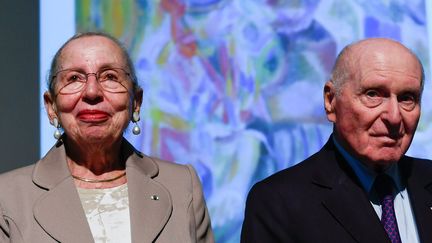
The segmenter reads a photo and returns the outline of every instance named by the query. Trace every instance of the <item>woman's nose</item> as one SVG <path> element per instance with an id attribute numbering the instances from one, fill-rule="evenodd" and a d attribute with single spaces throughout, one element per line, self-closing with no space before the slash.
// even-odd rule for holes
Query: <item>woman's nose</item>
<path id="1" fill-rule="evenodd" d="M 97 75 L 94 73 L 88 73 L 87 75 L 87 79 L 83 92 L 83 97 L 85 97 L 92 100 L 98 97 L 102 97 L 103 96 L 103 92 L 102 88 L 99 83 L 97 79 Z"/>

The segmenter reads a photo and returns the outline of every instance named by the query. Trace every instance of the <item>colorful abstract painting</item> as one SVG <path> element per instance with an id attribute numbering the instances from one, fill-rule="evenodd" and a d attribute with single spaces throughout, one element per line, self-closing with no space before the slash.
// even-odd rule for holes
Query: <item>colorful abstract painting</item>
<path id="1" fill-rule="evenodd" d="M 135 63 L 140 83 L 144 90 L 144 101 L 140 123 L 142 134 L 136 137 L 129 131 L 125 136 L 142 152 L 178 163 L 190 163 L 195 167 L 201 178 L 217 242 L 239 242 L 240 232 L 244 211 L 245 199 L 250 188 L 254 183 L 275 172 L 293 165 L 317 151 L 327 140 L 332 128 L 325 116 L 322 98 L 323 83 L 327 80 L 337 53 L 347 44 L 366 37 L 388 37 L 401 41 L 420 56 L 429 78 L 428 44 L 424 1 L 367 0 L 295 0 L 108 0 L 76 0 L 76 32 L 103 30 L 119 38 L 130 52 Z M 431 157 L 432 140 L 430 135 L 432 115 L 430 107 L 430 85 L 426 84 L 422 120 L 410 153 L 422 157 Z"/>

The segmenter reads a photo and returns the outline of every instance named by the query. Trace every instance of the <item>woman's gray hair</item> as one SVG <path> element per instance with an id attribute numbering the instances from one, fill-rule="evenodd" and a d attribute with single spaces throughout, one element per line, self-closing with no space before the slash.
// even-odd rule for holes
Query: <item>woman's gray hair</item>
<path id="1" fill-rule="evenodd" d="M 54 90 L 55 78 L 56 73 L 59 71 L 59 59 L 64 49 L 71 41 L 84 37 L 99 36 L 107 38 L 114 42 L 120 49 L 126 61 L 126 65 L 129 70 L 130 77 L 133 85 L 133 90 L 136 91 L 139 87 L 139 86 L 135 70 L 134 65 L 130 56 L 129 55 L 127 50 L 121 42 L 116 38 L 109 34 L 102 32 L 85 32 L 83 33 L 78 33 L 73 36 L 66 41 L 55 54 L 52 60 L 48 76 L 47 83 L 48 89 L 51 95 L 55 96 Z"/>

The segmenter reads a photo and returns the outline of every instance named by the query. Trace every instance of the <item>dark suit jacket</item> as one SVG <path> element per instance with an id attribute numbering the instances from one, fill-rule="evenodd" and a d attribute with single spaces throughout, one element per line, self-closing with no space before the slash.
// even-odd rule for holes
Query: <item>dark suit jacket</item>
<path id="1" fill-rule="evenodd" d="M 297 165 L 279 172 L 254 185 L 248 196 L 241 237 L 241 242 L 333 242 L 354 242 L 375 243 L 390 242 L 367 196 L 350 167 L 334 146 L 332 138 L 331 137 L 324 147 L 317 153 Z M 406 184 L 418 231 L 421 242 L 432 242 L 432 161 L 404 156 L 399 163 Z"/>
<path id="2" fill-rule="evenodd" d="M 62 144 L 57 144 L 38 163 L 0 175 L 0 242 L 45 242 L 77 242 L 81 243 L 94 242 L 84 211 L 73 180 L 67 166 L 65 149 Z M 202 193 L 201 184 L 192 167 L 172 163 L 148 157 L 136 151 L 127 141 L 123 139 L 122 155 L 126 159 L 126 172 L 128 188 L 132 242 L 214 242 L 210 221 Z M 159 199 L 153 200 L 152 195 L 157 195 Z"/>

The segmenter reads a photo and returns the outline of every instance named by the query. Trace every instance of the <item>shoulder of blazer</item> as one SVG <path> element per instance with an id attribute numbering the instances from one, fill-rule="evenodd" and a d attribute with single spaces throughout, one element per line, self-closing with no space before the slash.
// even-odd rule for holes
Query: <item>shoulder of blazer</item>
<path id="1" fill-rule="evenodd" d="M 409 182 L 413 180 L 418 183 L 422 184 L 425 186 L 432 183 L 432 161 L 427 159 L 416 158 L 408 156 L 403 156 L 399 164 L 402 174 L 403 178 L 407 179 L 408 181 Z"/>
<path id="2" fill-rule="evenodd" d="M 167 189 L 172 190 L 175 188 L 185 190 L 183 189 L 189 190 L 192 186 L 192 177 L 197 175 L 192 175 L 188 165 L 184 165 L 156 158 L 150 157 L 146 158 L 153 161 L 157 165 L 158 169 L 158 173 L 153 179 L 163 184 Z"/>
<path id="3" fill-rule="evenodd" d="M 19 168 L 0 174 L 0 190 L 4 189 L 6 190 L 12 186 L 19 184 L 20 183 L 17 183 L 18 180 L 22 181 L 31 180 L 32 171 L 33 171 L 35 164 L 34 164 Z"/>
<path id="4" fill-rule="evenodd" d="M 0 175 L 0 206 L 2 206 L 3 214 L 8 215 L 10 214 L 4 210 L 12 210 L 18 206 L 17 201 L 28 200 L 33 196 L 28 192 L 32 190 L 37 189 L 32 180 L 32 172 L 34 168 L 34 165 L 31 165 L 20 168 L 4 173 Z M 44 189 L 38 189 L 42 191 Z"/>
<path id="5" fill-rule="evenodd" d="M 331 136 L 326 144 L 317 152 L 304 160 L 293 166 L 280 171 L 270 176 L 259 182 L 259 184 L 267 184 L 271 187 L 287 187 L 285 186 L 295 187 L 301 184 L 308 183 L 314 183 L 326 187 L 331 187 L 338 182 L 336 178 L 340 178 L 342 174 L 348 173 L 350 169 L 346 167 L 344 160 L 334 146 Z"/>

